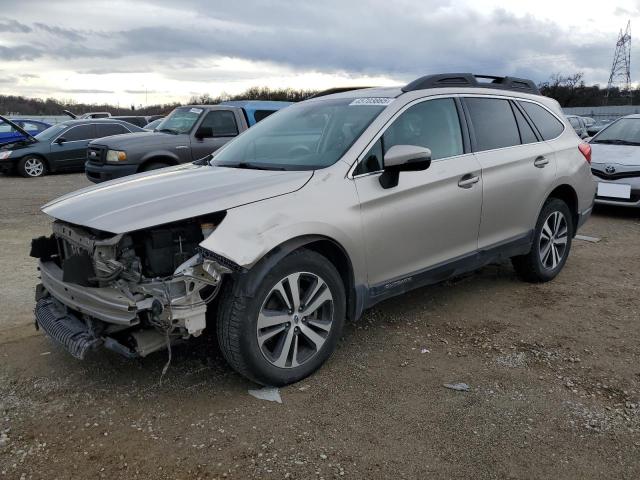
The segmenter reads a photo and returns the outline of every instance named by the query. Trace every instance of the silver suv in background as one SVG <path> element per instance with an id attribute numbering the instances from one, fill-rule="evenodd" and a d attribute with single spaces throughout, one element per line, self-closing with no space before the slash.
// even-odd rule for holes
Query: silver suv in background
<path id="1" fill-rule="evenodd" d="M 54 219 L 52 236 L 33 239 L 32 256 L 39 258 L 41 281 L 36 293 L 36 323 L 80 359 L 90 349 L 103 346 L 130 357 L 143 356 L 199 335 L 207 328 L 215 328 L 221 350 L 232 367 L 254 381 L 274 386 L 298 381 L 319 368 L 333 352 L 345 321 L 359 318 L 364 310 L 387 298 L 424 285 L 435 283 L 500 259 L 510 258 L 519 276 L 530 282 L 547 282 L 559 274 L 568 259 L 574 234 L 590 215 L 596 188 L 590 173 L 590 146 L 579 140 L 555 101 L 540 95 L 532 81 L 506 77 L 481 77 L 470 74 L 441 74 L 422 77 L 401 88 L 362 89 L 311 99 L 281 110 L 240 135 L 207 160 L 116 180 L 67 195 L 42 207 Z"/>

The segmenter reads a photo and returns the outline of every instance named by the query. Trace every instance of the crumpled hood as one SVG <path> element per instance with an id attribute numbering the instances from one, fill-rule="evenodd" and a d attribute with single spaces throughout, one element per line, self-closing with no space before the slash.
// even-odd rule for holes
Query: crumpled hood
<path id="1" fill-rule="evenodd" d="M 91 144 L 108 146 L 110 149 L 121 150 L 125 151 L 129 148 L 140 146 L 152 145 L 157 147 L 167 145 L 173 147 L 182 141 L 187 146 L 190 142 L 189 136 L 185 134 L 176 135 L 151 131 L 146 131 L 120 135 L 116 135 L 105 137 L 92 141 Z"/>
<path id="2" fill-rule="evenodd" d="M 219 167 L 204 165 L 187 164 L 130 176 L 82 189 L 59 198 L 43 206 L 42 211 L 52 217 L 74 224 L 113 233 L 123 233 L 225 210 L 242 205 L 293 192 L 301 188 L 313 176 L 313 171 L 272 171 Z"/>
<path id="3" fill-rule="evenodd" d="M 640 146 L 603 144 L 591 143 L 592 153 L 592 163 L 597 164 L 613 164 L 629 166 L 640 166 Z"/>

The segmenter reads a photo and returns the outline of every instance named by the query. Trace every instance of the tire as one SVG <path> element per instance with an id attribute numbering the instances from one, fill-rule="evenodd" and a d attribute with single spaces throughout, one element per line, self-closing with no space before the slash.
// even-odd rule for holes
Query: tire
<path id="1" fill-rule="evenodd" d="M 146 172 L 159 169 L 168 167 L 169 165 L 165 163 L 161 162 L 152 162 L 150 163 L 145 165 L 140 171 L 141 172 Z"/>
<path id="2" fill-rule="evenodd" d="M 44 176 L 46 173 L 47 169 L 45 161 L 40 157 L 28 155 L 24 157 L 18 162 L 17 167 L 17 172 L 22 176 L 28 178 L 32 178 Z"/>
<path id="3" fill-rule="evenodd" d="M 556 198 L 550 198 L 544 204 L 535 227 L 532 249 L 527 255 L 512 257 L 512 263 L 518 275 L 522 280 L 534 283 L 546 282 L 551 280 L 557 276 L 564 266 L 570 252 L 574 230 L 571 212 L 565 202 Z M 556 220 L 559 222 L 556 229 Z"/>
<path id="4" fill-rule="evenodd" d="M 341 335 L 346 312 L 346 297 L 343 283 L 337 270 L 325 257 L 308 250 L 299 250 L 282 259 L 260 279 L 260 269 L 248 273 L 235 283 L 226 285 L 220 300 L 217 318 L 217 331 L 218 341 L 223 355 L 232 368 L 249 379 L 262 385 L 281 386 L 301 380 L 317 370 L 332 354 Z M 296 300 L 292 299 L 291 284 L 299 284 L 302 310 L 295 311 Z M 304 311 L 304 302 L 309 310 Z M 271 322 L 273 326 L 264 326 Z"/>

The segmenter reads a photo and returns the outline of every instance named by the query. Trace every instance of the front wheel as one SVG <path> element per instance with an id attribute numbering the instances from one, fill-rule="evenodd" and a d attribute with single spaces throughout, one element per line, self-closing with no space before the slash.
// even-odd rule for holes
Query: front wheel
<path id="1" fill-rule="evenodd" d="M 549 281 L 556 277 L 565 265 L 570 251 L 574 229 L 571 213 L 566 203 L 560 199 L 550 198 L 543 206 L 536 225 L 532 248 L 529 254 L 512 258 L 512 262 L 517 273 L 523 280 L 531 282 L 544 282 Z"/>
<path id="2" fill-rule="evenodd" d="M 343 327 L 346 308 L 346 296 L 341 278 L 333 265 L 324 257 L 312 251 L 302 250 L 291 254 L 274 266 L 255 287 L 249 296 L 239 292 L 246 292 L 246 287 L 255 283 L 259 272 L 250 272 L 237 284 L 227 288 L 221 300 L 217 320 L 218 341 L 225 358 L 234 369 L 252 380 L 265 385 L 281 386 L 298 381 L 314 372 L 327 360 L 335 348 Z"/>
<path id="3" fill-rule="evenodd" d="M 18 172 L 21 176 L 29 178 L 32 177 L 39 177 L 43 176 L 46 172 L 46 166 L 43 159 L 39 157 L 33 156 L 26 156 L 19 161 L 17 167 Z"/>

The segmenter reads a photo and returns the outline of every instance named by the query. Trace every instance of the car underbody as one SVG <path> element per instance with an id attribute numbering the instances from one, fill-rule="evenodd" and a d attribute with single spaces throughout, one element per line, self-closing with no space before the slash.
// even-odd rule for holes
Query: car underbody
<path id="1" fill-rule="evenodd" d="M 213 215 L 206 218 L 187 220 L 135 232 L 116 235 L 75 226 L 58 220 L 53 223 L 53 235 L 32 240 L 31 255 L 39 259 L 41 282 L 36 291 L 36 325 L 81 360 L 89 350 L 103 346 L 128 357 L 145 356 L 179 341 L 200 335 L 206 327 L 207 304 L 217 296 L 222 283 L 222 276 L 231 271 L 198 245 L 215 227 L 224 215 Z"/>

